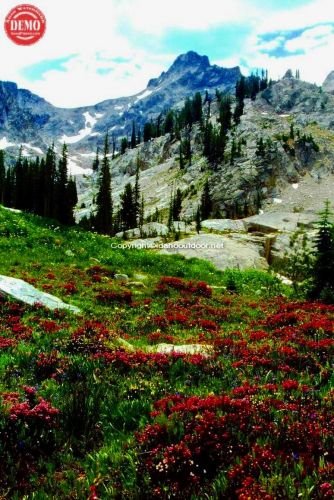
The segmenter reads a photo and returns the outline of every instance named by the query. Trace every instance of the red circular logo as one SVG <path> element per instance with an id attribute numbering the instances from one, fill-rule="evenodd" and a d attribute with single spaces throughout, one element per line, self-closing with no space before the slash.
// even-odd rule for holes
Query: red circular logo
<path id="1" fill-rule="evenodd" d="M 44 14 L 39 9 L 32 5 L 28 4 L 23 4 L 17 6 L 10 11 L 6 17 L 5 22 L 5 30 L 8 37 L 15 43 L 19 45 L 31 45 L 35 43 L 44 35 L 46 27 L 46 20 Z"/>

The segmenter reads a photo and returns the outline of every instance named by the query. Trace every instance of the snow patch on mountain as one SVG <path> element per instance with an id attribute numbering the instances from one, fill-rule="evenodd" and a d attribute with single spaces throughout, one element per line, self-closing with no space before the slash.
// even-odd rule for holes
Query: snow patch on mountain
<path id="1" fill-rule="evenodd" d="M 9 142 L 5 136 L 0 140 L 0 149 L 5 149 L 9 147 L 16 146 L 16 144 L 14 143 Z"/>
<path id="2" fill-rule="evenodd" d="M 147 97 L 152 94 L 152 90 L 146 90 L 140 94 L 136 97 L 136 101 L 134 102 L 138 102 L 138 101 Z"/>
<path id="3" fill-rule="evenodd" d="M 89 136 L 100 135 L 99 133 L 93 133 L 92 131 L 99 118 L 100 118 L 105 114 L 101 113 L 95 113 L 95 116 L 93 116 L 88 112 L 84 112 L 83 115 L 85 119 L 85 127 L 79 131 L 77 135 L 71 136 L 63 135 L 59 140 L 59 142 L 68 144 L 72 144 L 76 143 Z"/>
<path id="4" fill-rule="evenodd" d="M 96 155 L 96 153 L 95 152 L 91 152 L 89 153 L 80 153 L 80 157 L 81 156 L 85 158 L 89 158 L 90 157 L 94 158 Z"/>
<path id="5" fill-rule="evenodd" d="M 34 146 L 28 143 L 22 143 L 22 146 L 26 148 L 26 150 L 31 150 L 37 153 L 38 154 L 42 155 L 44 154 L 41 148 Z"/>
<path id="6" fill-rule="evenodd" d="M 87 175 L 91 175 L 92 173 L 92 169 L 88 168 L 83 168 L 76 163 L 73 159 L 74 158 L 68 158 L 68 168 L 69 174 L 74 176 L 79 175 L 83 175 L 83 174 Z"/>
<path id="7" fill-rule="evenodd" d="M 85 128 L 89 128 L 87 127 L 93 128 L 96 123 L 97 123 L 97 118 L 95 114 L 95 117 L 93 116 L 88 112 L 84 112 L 83 115 L 85 119 Z"/>

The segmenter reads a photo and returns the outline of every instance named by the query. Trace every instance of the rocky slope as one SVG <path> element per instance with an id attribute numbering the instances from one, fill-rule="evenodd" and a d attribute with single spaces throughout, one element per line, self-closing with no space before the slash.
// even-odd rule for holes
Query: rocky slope
<path id="1" fill-rule="evenodd" d="M 194 226 L 186 237 L 189 243 L 202 244 L 209 241 L 208 232 L 214 232 L 226 250 L 174 249 L 167 251 L 200 257 L 204 255 L 222 269 L 227 266 L 264 268 L 270 263 L 280 264 L 289 245 L 289 237 L 298 227 L 305 226 L 312 236 L 317 215 L 327 198 L 334 204 L 334 132 L 332 128 L 334 105 L 334 96 L 320 90 L 317 86 L 291 78 L 284 78 L 257 96 L 255 100 L 245 100 L 245 111 L 240 123 L 230 134 L 225 161 L 213 170 L 203 156 L 200 129 L 194 125 L 191 137 L 193 156 L 191 164 L 180 170 L 179 163 L 179 142 L 168 135 L 138 146 L 112 161 L 113 194 L 116 207 L 126 182 L 134 182 L 136 165 L 139 160 L 141 167 L 140 180 L 146 204 L 146 213 L 153 213 L 157 207 L 166 216 L 172 191 L 179 187 L 184 194 L 182 216 L 183 220 L 191 219 L 198 205 L 205 180 L 209 179 L 214 205 L 213 215 L 217 220 L 213 225 L 207 221 L 200 236 L 195 236 Z M 78 210 L 78 216 L 90 213 L 95 186 L 82 194 L 80 202 L 86 206 Z M 233 140 L 242 142 L 241 156 L 230 161 L 231 145 Z M 244 225 L 237 228 L 224 217 L 243 218 Z M 217 122 L 217 106 L 213 101 L 211 120 Z M 259 155 L 258 144 L 261 137 L 265 146 Z"/>
<path id="2" fill-rule="evenodd" d="M 180 142 L 167 135 L 140 145 L 112 161 L 113 191 L 116 203 L 127 182 L 133 182 L 137 161 L 141 167 L 141 183 L 148 210 L 167 209 L 170 199 L 171 191 L 177 187 L 184 191 L 184 205 L 183 216 L 187 218 L 192 216 L 197 207 L 204 181 L 209 177 L 214 204 L 214 216 L 235 218 L 252 215 L 258 212 L 260 206 L 269 203 L 279 206 L 282 190 L 298 183 L 306 174 L 318 181 L 325 177 L 333 170 L 334 158 L 334 133 L 331 129 L 334 110 L 334 97 L 324 92 L 320 92 L 318 87 L 292 78 L 286 78 L 279 81 L 257 96 L 255 102 L 249 99 L 245 101 L 245 109 L 240 124 L 231 130 L 224 161 L 213 170 L 203 156 L 203 147 L 199 126 L 194 126 L 191 134 L 192 150 L 192 162 L 181 171 L 179 167 L 179 156 Z M 232 139 L 242 144 L 240 156 L 230 160 Z M 217 106 L 214 101 L 211 106 L 211 119 L 214 124 L 217 120 Z M 89 190 L 82 194 L 81 202 L 87 204 L 92 197 Z M 258 144 L 260 137 L 264 145 L 263 151 L 259 155 Z M 300 204 L 296 202 L 295 210 L 298 210 Z"/>

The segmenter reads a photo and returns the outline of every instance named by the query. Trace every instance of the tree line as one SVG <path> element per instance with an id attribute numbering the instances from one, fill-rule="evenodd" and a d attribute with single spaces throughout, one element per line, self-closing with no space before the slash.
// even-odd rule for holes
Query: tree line
<path id="1" fill-rule="evenodd" d="M 27 211 L 45 217 L 53 218 L 64 224 L 70 225 L 75 223 L 73 211 L 78 200 L 77 195 L 76 182 L 68 175 L 68 156 L 67 147 L 64 143 L 60 157 L 57 161 L 54 145 L 49 147 L 44 157 L 32 159 L 23 156 L 21 148 L 18 156 L 13 166 L 6 166 L 6 160 L 4 151 L 0 149 L 0 203 L 7 207 Z"/>
<path id="2" fill-rule="evenodd" d="M 130 148 L 134 148 L 141 142 L 146 142 L 165 134 L 170 134 L 170 140 L 179 140 L 179 164 L 181 170 L 192 163 L 191 133 L 193 125 L 198 123 L 204 155 L 213 170 L 220 163 L 224 161 L 229 132 L 239 122 L 246 97 L 254 99 L 258 92 L 265 89 L 268 84 L 268 75 L 263 70 L 260 76 L 241 77 L 236 86 L 234 111 L 232 97 L 217 90 L 215 96 L 218 108 L 218 117 L 215 125 L 211 119 L 211 106 L 213 98 L 207 91 L 203 97 L 199 91 L 194 96 L 186 98 L 183 106 L 180 110 L 170 109 L 145 123 L 142 131 L 133 120 L 131 137 L 122 137 L 120 144 L 120 155 Z M 54 146 L 49 147 L 45 156 L 32 160 L 22 156 L 21 150 L 13 168 L 6 168 L 4 152 L 0 151 L 0 203 L 10 207 L 26 210 L 39 215 L 54 218 L 65 224 L 74 224 L 73 210 L 77 202 L 76 186 L 74 180 L 68 177 L 67 148 L 64 144 L 60 160 L 56 158 Z M 120 198 L 120 206 L 114 210 L 111 187 L 110 156 L 114 158 L 117 153 L 115 136 L 111 136 L 111 156 L 108 133 L 105 138 L 101 161 L 98 149 L 92 166 L 94 172 L 98 173 L 98 188 L 95 200 L 95 210 L 90 216 L 82 218 L 81 225 L 109 235 L 135 227 L 141 227 L 145 218 L 144 209 L 145 201 L 140 191 L 139 178 L 139 159 L 137 163 L 135 185 L 127 184 Z M 195 220 L 202 220 L 211 216 L 212 208 L 209 180 L 204 185 L 197 213 L 193 214 Z M 183 194 L 178 190 L 172 197 L 169 209 L 168 222 L 179 219 L 182 208 Z M 241 154 L 242 142 L 231 138 L 230 164 Z"/>

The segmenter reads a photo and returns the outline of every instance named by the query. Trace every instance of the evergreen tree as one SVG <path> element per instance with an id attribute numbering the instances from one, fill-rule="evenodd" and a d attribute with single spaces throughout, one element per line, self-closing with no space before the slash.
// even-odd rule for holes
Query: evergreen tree
<path id="1" fill-rule="evenodd" d="M 48 148 L 45 160 L 45 164 L 44 169 L 42 172 L 43 180 L 42 182 L 43 186 L 43 211 L 42 215 L 46 217 L 54 217 L 54 204 L 55 190 L 56 168 L 56 157 L 53 144 L 52 146 Z"/>
<path id="2" fill-rule="evenodd" d="M 121 220 L 120 209 L 118 209 L 115 214 L 113 218 L 113 233 L 115 234 L 121 231 L 122 231 L 122 225 Z"/>
<path id="3" fill-rule="evenodd" d="M 160 137 L 162 133 L 162 118 L 163 118 L 161 113 L 160 113 L 157 118 L 156 123 L 154 137 Z"/>
<path id="4" fill-rule="evenodd" d="M 92 167 L 93 172 L 97 172 L 99 168 L 99 149 L 97 146 L 96 152 L 96 156 L 93 162 Z"/>
<path id="5" fill-rule="evenodd" d="M 73 224 L 73 206 L 71 206 L 67 191 L 68 185 L 68 168 L 67 147 L 64 143 L 62 151 L 62 155 L 58 163 L 57 179 L 56 179 L 54 207 L 54 217 L 62 223 L 65 224 Z"/>
<path id="6" fill-rule="evenodd" d="M 142 193 L 141 200 L 139 214 L 139 223 L 138 225 L 140 229 L 141 232 L 144 224 L 145 216 L 145 205 L 144 196 Z"/>
<path id="7" fill-rule="evenodd" d="M 15 207 L 20 210 L 24 210 L 26 208 L 24 202 L 26 185 L 25 184 L 26 178 L 25 180 L 25 175 L 22 154 L 22 147 L 20 147 L 19 155 L 15 163 L 14 168 L 14 177 L 15 181 L 14 186 L 14 198 L 13 202 Z"/>
<path id="8" fill-rule="evenodd" d="M 235 139 L 233 138 L 231 147 L 230 160 L 230 162 L 231 166 L 234 162 L 234 160 L 237 155 L 237 147 Z"/>
<path id="9" fill-rule="evenodd" d="M 181 170 L 183 170 L 185 165 L 184 164 L 184 160 L 183 151 L 182 151 L 183 149 L 182 140 L 180 141 L 179 152 L 179 166 Z"/>
<path id="10" fill-rule="evenodd" d="M 66 194 L 68 200 L 68 204 L 69 208 L 66 224 L 74 224 L 75 222 L 74 216 L 73 214 L 73 210 L 76 205 L 78 201 L 77 189 L 75 180 L 72 178 L 70 178 L 67 185 Z"/>
<path id="11" fill-rule="evenodd" d="M 243 114 L 244 110 L 244 101 L 243 99 L 241 100 L 237 100 L 236 107 L 235 105 L 234 113 L 233 117 L 236 125 L 237 125 L 240 123 L 240 119 Z"/>
<path id="12" fill-rule="evenodd" d="M 256 155 L 263 158 L 265 155 L 265 147 L 264 142 L 262 136 L 257 140 L 257 144 Z"/>
<path id="13" fill-rule="evenodd" d="M 244 76 L 241 76 L 240 80 L 237 81 L 236 88 L 235 96 L 238 101 L 243 101 L 246 96 L 246 80 Z"/>
<path id="14" fill-rule="evenodd" d="M 164 123 L 164 132 L 165 134 L 170 133 L 172 137 L 173 136 L 174 128 L 174 112 L 173 110 L 169 110 L 166 115 L 166 117 Z"/>
<path id="15" fill-rule="evenodd" d="M 139 181 L 140 167 L 140 159 L 138 154 L 137 157 L 136 170 L 135 183 L 133 195 L 134 197 L 134 207 L 136 223 L 135 226 L 139 223 L 140 205 L 140 185 Z"/>
<path id="16" fill-rule="evenodd" d="M 128 139 L 125 137 L 124 137 L 121 139 L 120 154 L 123 155 L 128 147 Z"/>
<path id="17" fill-rule="evenodd" d="M 193 122 L 202 122 L 202 115 L 203 117 L 202 108 L 202 98 L 200 92 L 196 92 L 193 99 L 192 104 L 192 115 Z"/>
<path id="18" fill-rule="evenodd" d="M 0 204 L 4 206 L 5 194 L 6 178 L 5 159 L 4 151 L 0 149 Z"/>
<path id="19" fill-rule="evenodd" d="M 232 124 L 232 119 L 231 100 L 229 96 L 226 96 L 221 100 L 219 112 L 219 121 L 221 125 L 222 134 L 225 136 L 230 129 Z"/>
<path id="20" fill-rule="evenodd" d="M 112 204 L 111 187 L 111 179 L 109 159 L 108 157 L 109 153 L 109 143 L 108 134 L 105 135 L 104 152 L 100 173 L 98 191 L 96 199 L 97 210 L 95 218 L 95 224 L 97 231 L 103 234 L 112 234 L 112 212 L 113 208 Z"/>
<path id="21" fill-rule="evenodd" d="M 137 226 L 137 217 L 134 198 L 134 192 L 130 183 L 127 183 L 121 196 L 120 217 L 121 218 L 122 230 L 126 230 L 134 228 Z"/>
<path id="22" fill-rule="evenodd" d="M 199 205 L 197 208 L 197 210 L 195 216 L 196 230 L 198 235 L 201 229 L 201 209 Z"/>
<path id="23" fill-rule="evenodd" d="M 320 218 L 318 222 L 318 230 L 315 247 L 315 261 L 312 274 L 313 274 L 313 285 L 310 293 L 311 299 L 320 298 L 327 301 L 334 302 L 334 226 L 332 220 L 333 215 L 330 209 L 330 204 L 328 199 L 325 204 L 325 208 L 320 214 Z"/>
<path id="24" fill-rule="evenodd" d="M 116 151 L 116 138 L 114 134 L 112 134 L 112 159 L 116 158 L 115 157 Z"/>
<path id="25" fill-rule="evenodd" d="M 180 218 L 180 216 L 182 208 L 182 193 L 180 189 L 178 187 L 175 197 L 173 198 L 172 217 L 173 221 L 181 219 Z"/>
<path id="26" fill-rule="evenodd" d="M 132 126 L 131 140 L 130 145 L 133 150 L 136 146 L 137 145 L 136 130 L 135 122 L 133 120 L 132 125 Z"/>
<path id="27" fill-rule="evenodd" d="M 183 150 L 184 159 L 189 162 L 187 163 L 191 166 L 192 158 L 191 138 L 190 136 L 190 129 L 187 129 L 186 132 L 185 136 L 183 141 L 181 141 L 181 146 Z"/>
<path id="28" fill-rule="evenodd" d="M 169 231 L 172 229 L 173 224 L 173 220 L 174 200 L 174 194 L 173 189 L 171 192 L 169 208 L 168 216 L 168 220 L 167 224 Z"/>
<path id="29" fill-rule="evenodd" d="M 143 134 L 143 138 L 144 142 L 146 142 L 150 141 L 153 136 L 153 126 L 152 122 L 146 122 L 144 126 Z"/>
<path id="30" fill-rule="evenodd" d="M 4 197 L 4 205 L 7 207 L 14 207 L 14 185 L 15 187 L 14 180 L 14 169 L 8 168 L 6 172 L 5 184 Z"/>
<path id="31" fill-rule="evenodd" d="M 201 220 L 205 220 L 209 218 L 212 212 L 212 198 L 211 200 L 209 181 L 207 180 L 204 186 L 203 191 L 201 197 L 200 210 Z"/>

